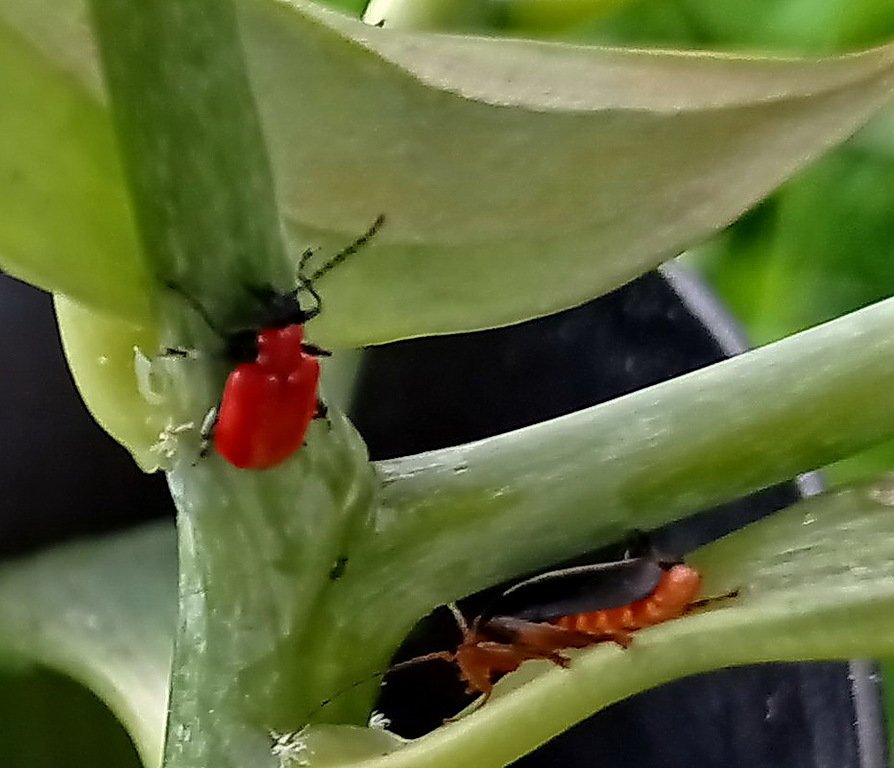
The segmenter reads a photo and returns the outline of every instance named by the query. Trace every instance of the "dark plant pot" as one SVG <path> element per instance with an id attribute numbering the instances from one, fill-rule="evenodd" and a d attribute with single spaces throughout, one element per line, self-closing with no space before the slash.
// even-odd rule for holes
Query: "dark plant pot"
<path id="1" fill-rule="evenodd" d="M 368 350 L 361 371 L 352 417 L 376 460 L 466 442 L 565 414 L 694 370 L 747 349 L 739 328 L 699 282 L 676 267 L 645 276 L 611 294 L 576 309 L 513 327 L 457 336 L 406 341 Z M 843 663 L 778 664 L 732 669 L 678 681 L 611 706 L 517 763 L 525 768 L 591 766 L 603 768 L 805 768 L 886 767 L 886 742 L 877 676 L 870 662 Z M 378 705 L 399 733 L 412 737 L 430 730 L 467 702 L 454 672 L 443 665 L 425 665 L 391 676 Z M 657 533 L 659 549 L 682 554 L 819 490 L 819 477 L 810 475 L 672 525 Z M 418 625 L 396 658 L 401 659 L 444 647 L 457 635 L 449 616 L 434 614 Z"/>
<path id="2" fill-rule="evenodd" d="M 352 415 L 376 458 L 400 455 L 480 438 L 573 411 L 705 365 L 745 348 L 735 327 L 700 285 L 675 271 L 663 276 L 654 273 L 584 307 L 510 328 L 460 336 L 402 342 L 367 351 Z M 869 663 L 776 664 L 726 671 L 678 682 L 613 706 L 519 762 L 525 766 L 676 767 L 883 768 L 886 764 L 885 737 L 877 684 Z M 92 422 L 73 388 L 59 346 L 49 298 L 43 293 L 0 275 L 0 352 L 6 363 L 0 391 L 0 424 L 3 430 L 0 530 L 0 556 L 11 556 L 76 536 L 119 528 L 173 513 L 163 477 L 141 475 L 125 453 Z M 455 675 L 444 669 L 437 684 L 407 676 L 390 684 L 381 704 L 401 732 L 417 733 L 435 725 L 458 704 Z M 663 531 L 662 545 L 680 553 L 797 500 L 803 484 L 775 488 Z M 443 647 L 445 629 L 424 627 L 409 640 L 405 654 L 425 645 Z"/>

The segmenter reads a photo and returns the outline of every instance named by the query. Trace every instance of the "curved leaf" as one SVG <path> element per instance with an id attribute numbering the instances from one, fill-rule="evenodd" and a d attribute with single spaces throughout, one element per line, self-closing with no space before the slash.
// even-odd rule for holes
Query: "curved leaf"
<path id="1" fill-rule="evenodd" d="M 118 716 L 131 734 L 146 767 L 160 765 L 176 603 L 176 570 L 174 530 L 167 523 L 96 541 L 70 545 L 18 562 L 4 563 L 0 569 L 0 657 L 45 666 L 75 679 L 96 693 Z"/>
<path id="2" fill-rule="evenodd" d="M 677 677 L 725 666 L 763 661 L 839 658 L 894 654 L 894 486 L 891 480 L 817 497 L 727 537 L 690 558 L 705 576 L 704 594 L 719 594 L 738 587 L 742 595 L 709 611 L 638 633 L 629 652 L 601 646 L 575 655 L 570 671 L 531 661 L 499 684 L 494 698 L 479 713 L 406 744 L 378 731 L 332 726 L 314 727 L 292 739 L 296 753 L 315 767 L 399 768 L 403 766 L 500 766 L 596 710 L 634 693 Z M 165 525 L 72 547 L 0 568 L 0 656 L 41 663 L 71 676 L 101 694 L 134 735 L 147 766 L 158 764 L 175 596 L 173 531 Z"/>
<path id="3" fill-rule="evenodd" d="M 290 5 L 263 0 L 242 0 L 242 22 L 247 55 L 273 161 L 282 213 L 293 235 L 293 251 L 317 243 L 330 253 L 364 229 L 380 211 L 390 218 L 376 243 L 321 282 L 328 310 L 312 327 L 317 340 L 336 346 L 355 346 L 432 333 L 445 333 L 510 323 L 576 304 L 619 285 L 729 222 L 797 169 L 859 126 L 891 95 L 893 50 L 885 48 L 859 55 L 815 61 L 749 59 L 714 55 L 624 51 L 526 41 L 455 37 L 374 28 L 299 0 Z M 46 9 L 34 0 L 3 0 L 0 8 L 34 44 L 48 51 Z M 74 35 L 50 55 L 95 87 L 84 58 L 89 39 Z"/>
<path id="4" fill-rule="evenodd" d="M 145 322 L 151 317 L 148 283 L 137 242 L 107 113 L 71 76 L 63 73 L 0 19 L 0 177 L 0 262 L 5 271 L 47 289 L 69 294 L 98 310 Z"/>
<path id="5" fill-rule="evenodd" d="M 296 170 L 277 174 L 280 202 L 299 243 L 319 240 L 332 249 L 383 210 L 390 218 L 376 243 L 323 283 L 328 309 L 315 324 L 314 333 L 337 344 L 375 343 L 401 337 L 475 329 L 509 323 L 576 304 L 623 283 L 726 224 L 823 149 L 844 138 L 889 98 L 894 82 L 894 48 L 820 62 L 760 60 L 707 55 L 619 51 L 527 41 L 457 37 L 372 28 L 299 1 L 289 6 L 250 2 L 243 7 L 247 50 L 275 168 Z M 319 51 L 312 67 L 285 54 L 295 50 Z M 341 35 L 357 42 L 342 60 L 335 54 Z M 338 125 L 340 141 L 331 141 L 332 125 Z M 348 328 L 363 321 L 362 336 Z"/>
<path id="6" fill-rule="evenodd" d="M 63 348 L 73 377 L 88 409 L 102 428 L 130 451 L 136 462 L 144 471 L 151 472 L 164 463 L 162 456 L 153 448 L 160 445 L 161 435 L 169 419 L 169 408 L 161 396 L 156 404 L 147 399 L 147 391 L 141 391 L 139 378 L 136 371 L 141 355 L 152 355 L 160 347 L 154 331 L 133 326 L 86 309 L 61 295 L 55 295 L 55 307 Z M 149 376 L 149 360 L 145 359 L 147 380 Z M 150 381 L 143 383 L 143 390 L 149 390 Z"/>

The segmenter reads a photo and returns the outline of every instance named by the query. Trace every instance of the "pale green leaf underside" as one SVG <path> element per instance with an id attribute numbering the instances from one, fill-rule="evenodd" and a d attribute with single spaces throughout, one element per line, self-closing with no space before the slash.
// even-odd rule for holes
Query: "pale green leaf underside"
<path id="1" fill-rule="evenodd" d="M 432 333 L 445 333 L 510 323 L 579 303 L 626 281 L 724 225 L 815 156 L 856 129 L 888 98 L 894 80 L 891 48 L 821 62 L 754 60 L 708 55 L 620 51 L 523 41 L 442 36 L 374 28 L 303 2 L 291 4 L 245 0 L 241 6 L 246 51 L 272 157 L 282 214 L 293 236 L 294 251 L 316 242 L 329 252 L 362 231 L 380 211 L 390 218 L 376 243 L 323 281 L 327 310 L 314 326 L 315 337 L 334 346 L 355 346 Z M 77 22 L 82 10 L 76 0 L 62 0 L 62 9 L 36 0 L 1 0 L 0 17 L 76 79 L 86 93 L 98 93 L 89 36 Z M 136 290 L 134 252 L 115 259 L 113 284 L 126 296 Z M 66 291 L 88 305 L 96 292 L 62 279 L 61 272 L 36 275 L 43 286 Z M 90 201 L 75 197 L 41 215 L 79 218 Z M 13 252 L 0 240 L 2 257 L 22 274 L 37 256 Z M 132 320 L 146 322 L 143 305 L 118 310 Z M 93 165 L 112 164 L 110 141 Z M 60 13 L 66 36 L 45 21 Z"/>
<path id="2" fill-rule="evenodd" d="M 137 243 L 107 111 L 69 75 L 56 69 L 55 63 L 37 52 L 4 22 L 0 14 L 0 264 L 5 271 L 40 286 L 75 296 L 90 307 L 121 316 L 147 319 L 151 299 Z"/>
<path id="3" fill-rule="evenodd" d="M 63 547 L 54 551 L 0 567 L 0 658 L 16 663 L 39 664 L 67 675 L 94 691 L 112 709 L 131 734 L 145 765 L 154 768 L 160 763 L 176 606 L 176 558 L 174 530 L 168 525 L 156 525 L 129 533 Z"/>
<path id="4" fill-rule="evenodd" d="M 162 462 L 161 456 L 153 450 L 170 418 L 168 404 L 162 400 L 155 404 L 148 401 L 135 374 L 138 354 L 154 355 L 161 346 L 152 331 L 126 324 L 115 318 L 88 310 L 61 294 L 55 294 L 54 303 L 61 339 L 71 372 L 86 406 L 99 424 L 115 439 L 130 450 L 135 461 L 145 472 L 153 472 Z"/>
<path id="5" fill-rule="evenodd" d="M 541 34 L 593 20 L 614 10 L 629 0 L 514 0 L 370 0 L 363 17 L 369 23 L 383 23 L 390 28 L 412 29 L 455 30 L 463 31 L 497 29 L 517 31 L 527 29 Z"/>
<path id="6" fill-rule="evenodd" d="M 306 739 L 313 768 L 417 768 L 453 768 L 458 765 L 499 768 L 610 703 L 675 678 L 718 668 L 759 662 L 891 655 L 894 650 L 894 478 L 869 488 L 853 489 L 807 501 L 705 548 L 690 560 L 705 573 L 704 595 L 717 595 L 739 588 L 741 595 L 711 610 L 638 633 L 633 646 L 625 652 L 609 644 L 575 654 L 571 670 L 561 670 L 543 662 L 531 662 L 499 684 L 493 699 L 475 714 L 415 741 L 383 743 L 382 734 L 370 733 L 367 750 L 362 750 L 362 730 L 325 726 L 312 729 Z M 342 751 L 341 740 L 349 735 L 350 752 Z"/>
<path id="7" fill-rule="evenodd" d="M 605 645 L 576 655 L 571 670 L 560 670 L 541 663 L 529 663 L 499 684 L 494 699 L 473 716 L 404 746 L 363 729 L 317 728 L 306 735 L 313 766 L 396 768 L 404 766 L 500 766 L 609 703 L 674 678 L 721 667 L 762 661 L 841 658 L 894 653 L 894 482 L 890 478 L 871 487 L 847 490 L 810 500 L 705 548 L 691 559 L 706 575 L 704 594 L 718 594 L 738 587 L 742 596 L 710 611 L 638 633 L 633 647 L 626 652 Z M 70 546 L 0 570 L 0 656 L 39 663 L 71 675 L 104 698 L 133 734 L 147 765 L 156 766 L 162 728 L 175 596 L 173 531 L 163 526 L 87 544 Z M 380 755 L 390 747 L 398 750 L 385 758 Z"/>

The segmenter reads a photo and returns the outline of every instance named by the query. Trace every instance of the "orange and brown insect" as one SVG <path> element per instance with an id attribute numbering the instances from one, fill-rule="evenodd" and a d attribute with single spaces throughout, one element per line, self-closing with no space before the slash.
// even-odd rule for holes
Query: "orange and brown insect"
<path id="1" fill-rule="evenodd" d="M 612 642 L 625 648 L 632 643 L 632 632 L 679 617 L 719 598 L 697 599 L 702 579 L 696 569 L 682 563 L 663 563 L 651 554 L 645 557 L 549 572 L 517 584 L 502 594 L 489 608 L 470 623 L 454 605 L 449 606 L 462 633 L 462 640 L 455 651 L 439 651 L 414 658 L 396 665 L 391 671 L 428 661 L 440 660 L 456 664 L 468 692 L 482 695 L 479 706 L 489 697 L 497 680 L 520 667 L 524 661 L 543 658 L 565 668 L 570 660 L 560 652 L 566 649 L 578 649 L 605 642 Z M 584 608 L 581 612 L 571 613 L 572 607 Z"/>
<path id="2" fill-rule="evenodd" d="M 462 640 L 455 651 L 440 651 L 416 657 L 393 666 L 390 672 L 423 662 L 440 660 L 456 664 L 461 678 L 466 684 L 468 693 L 483 694 L 482 705 L 491 694 L 495 682 L 505 675 L 518 669 L 525 660 L 545 659 L 563 667 L 568 667 L 569 659 L 558 651 L 570 648 L 583 648 L 601 642 L 612 641 L 624 647 L 630 644 L 627 631 L 594 633 L 569 629 L 547 623 L 532 622 L 508 616 L 495 616 L 483 621 L 478 617 L 470 625 L 455 605 L 450 606 L 462 633 Z"/>

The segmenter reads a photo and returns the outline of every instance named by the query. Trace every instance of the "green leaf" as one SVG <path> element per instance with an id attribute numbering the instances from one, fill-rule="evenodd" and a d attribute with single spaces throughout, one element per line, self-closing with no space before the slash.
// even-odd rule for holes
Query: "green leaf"
<path id="1" fill-rule="evenodd" d="M 164 458 L 157 450 L 162 433 L 169 422 L 169 406 L 163 395 L 158 392 L 153 403 L 150 379 L 151 361 L 144 356 L 155 354 L 160 345 L 153 331 L 133 326 L 86 309 L 61 295 L 55 295 L 55 306 L 63 348 L 73 377 L 88 409 L 103 429 L 130 450 L 135 461 L 144 471 L 151 472 L 164 463 Z M 137 370 L 142 365 L 146 372 L 142 385 Z"/>
<path id="2" fill-rule="evenodd" d="M 57 70 L 53 63 L 3 22 L 0 8 L 0 216 L 0 261 L 5 271 L 47 289 L 69 294 L 98 310 L 144 322 L 151 317 L 145 269 L 134 237 L 130 210 L 123 186 L 107 114 L 98 102 L 70 75 Z"/>
<path id="3" fill-rule="evenodd" d="M 376 243 L 322 281 L 326 310 L 312 330 L 318 341 L 335 346 L 355 346 L 432 333 L 445 333 L 510 323 L 579 303 L 626 281 L 730 222 L 803 164 L 852 132 L 891 95 L 892 50 L 817 62 L 750 59 L 698 54 L 627 52 L 526 41 L 452 37 L 377 29 L 298 0 L 292 5 L 243 0 L 241 18 L 248 59 L 274 166 L 281 212 L 292 234 L 292 251 L 317 243 L 330 253 L 362 231 L 380 211 L 390 218 Z M 46 9 L 34 0 L 3 0 L 0 10 L 36 46 L 95 86 L 83 61 L 88 40 L 75 35 L 50 50 Z M 234 300 L 231 266 L 202 276 L 201 290 L 213 305 Z M 282 280 L 284 266 L 256 265 L 251 271 Z M 223 252 L 189 257 L 228 262 Z M 243 180 L 248 205 L 253 184 Z"/>
<path id="4" fill-rule="evenodd" d="M 247 3 L 242 16 L 247 40 L 264 40 L 267 46 L 247 48 L 275 168 L 303 169 L 300 173 L 277 174 L 281 206 L 300 242 L 319 239 L 333 247 L 361 229 L 381 210 L 391 218 L 370 249 L 330 275 L 323 286 L 327 308 L 312 332 L 337 346 L 375 343 L 407 336 L 460 331 L 506 324 L 576 304 L 618 286 L 729 222 L 811 158 L 852 131 L 889 98 L 894 80 L 890 49 L 821 63 L 737 59 L 707 55 L 625 52 L 526 41 L 454 37 L 373 29 L 296 1 L 292 6 Z M 338 33 L 358 41 L 352 57 L 318 56 L 312 68 L 285 55 L 286 50 L 337 50 Z M 329 126 L 339 124 L 342 140 L 331 141 Z M 362 336 L 348 329 L 362 318 Z M 345 122 L 341 116 L 357 114 L 364 118 Z"/>
<path id="5" fill-rule="evenodd" d="M 638 691 L 681 676 L 720 667 L 761 661 L 842 658 L 894 653 L 894 486 L 889 480 L 870 487 L 846 490 L 809 500 L 703 549 L 692 560 L 706 576 L 704 594 L 719 594 L 738 587 L 742 596 L 708 612 L 640 632 L 628 653 L 602 646 L 576 655 L 571 670 L 558 670 L 534 661 L 500 683 L 493 701 L 473 716 L 416 741 L 386 758 L 374 757 L 401 745 L 380 732 L 329 727 L 312 729 L 301 737 L 313 754 L 313 766 L 396 768 L 403 765 L 452 766 L 462 763 L 488 768 L 522 753 L 598 709 Z M 157 765 L 174 600 L 173 531 L 159 526 L 89 544 L 71 545 L 22 563 L 7 564 L 0 572 L 0 655 L 43 664 L 71 676 L 102 695 L 135 737 L 147 766 Z"/>
<path id="6" fill-rule="evenodd" d="M 32 669 L 27 672 L 6 672 L 0 670 L 0 748 L 6 765 L 18 768 L 57 768 L 61 765 L 76 764 L 80 766 L 105 765 L 117 768 L 139 768 L 141 763 L 126 732 L 110 710 L 88 691 L 70 679 L 43 669 Z"/>
<path id="7" fill-rule="evenodd" d="M 383 21 L 389 29 L 404 29 L 445 31 L 449 30 L 468 31 L 475 29 L 550 32 L 592 20 L 612 11 L 630 0 L 371 0 L 364 15 L 364 20 L 374 24 Z"/>
<path id="8" fill-rule="evenodd" d="M 582 652 L 568 652 L 573 659 L 570 670 L 559 669 L 546 662 L 529 662 L 498 684 L 493 698 L 476 713 L 404 745 L 398 739 L 386 743 L 381 733 L 367 731 L 367 749 L 363 750 L 361 732 L 331 726 L 313 727 L 293 738 L 314 768 L 453 768 L 457 765 L 499 768 L 600 709 L 637 692 L 677 678 L 724 667 L 763 662 L 877 656 L 894 652 L 894 485 L 890 479 L 871 487 L 846 490 L 809 500 L 732 535 L 698 552 L 691 560 L 705 576 L 703 595 L 721 595 L 738 588 L 740 596 L 717 604 L 712 609 L 636 633 L 633 646 L 625 651 L 607 643 Z M 342 747 L 342 739 L 349 740 L 350 751 Z"/>
<path id="9" fill-rule="evenodd" d="M 0 565 L 0 658 L 24 664 L 37 664 L 68 676 L 90 689 L 111 708 L 129 731 L 146 766 L 153 767 L 160 764 L 175 611 L 176 579 L 175 542 L 172 528 L 167 524 L 89 542 L 69 545 L 28 559 Z"/>

